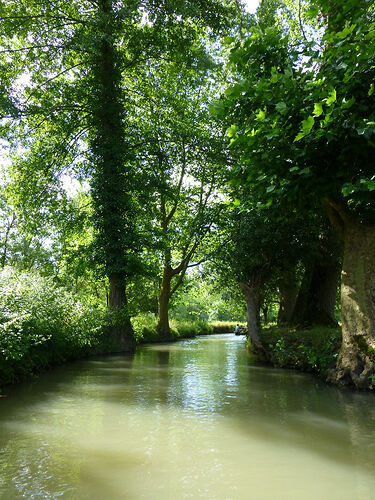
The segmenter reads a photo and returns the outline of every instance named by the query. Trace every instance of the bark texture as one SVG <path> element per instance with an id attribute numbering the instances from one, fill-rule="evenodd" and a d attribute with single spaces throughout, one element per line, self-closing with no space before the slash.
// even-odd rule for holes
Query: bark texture
<path id="1" fill-rule="evenodd" d="M 339 356 L 337 366 L 336 380 L 343 384 L 354 385 L 359 388 L 365 388 L 372 385 L 370 377 L 375 374 L 375 227 L 363 227 L 359 226 L 346 227 L 344 261 L 342 275 L 341 300 L 342 314 L 342 345 Z"/>
<path id="2" fill-rule="evenodd" d="M 263 282 L 259 274 L 253 273 L 248 281 L 240 283 L 241 290 L 245 298 L 247 315 L 248 336 L 254 350 L 263 350 L 260 337 L 260 309 L 261 305 Z"/>
<path id="3" fill-rule="evenodd" d="M 331 221 L 338 231 L 344 242 L 344 256 L 342 274 L 341 296 L 342 318 L 342 345 L 339 355 L 335 372 L 330 374 L 329 379 L 342 385 L 350 385 L 360 389 L 374 388 L 373 377 L 375 373 L 375 226 L 362 224 L 353 217 L 345 205 L 330 199 L 327 203 L 327 210 Z"/>

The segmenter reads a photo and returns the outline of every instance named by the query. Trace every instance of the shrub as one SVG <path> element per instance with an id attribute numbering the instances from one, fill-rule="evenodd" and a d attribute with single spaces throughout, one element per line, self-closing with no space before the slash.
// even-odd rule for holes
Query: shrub
<path id="1" fill-rule="evenodd" d="M 12 268 L 5 268 L 0 273 L 0 384 L 15 382 L 21 377 L 47 367 L 85 354 L 100 344 L 104 312 L 96 307 L 85 305 L 65 289 L 57 287 L 51 278 L 42 277 L 35 272 L 20 272 Z"/>

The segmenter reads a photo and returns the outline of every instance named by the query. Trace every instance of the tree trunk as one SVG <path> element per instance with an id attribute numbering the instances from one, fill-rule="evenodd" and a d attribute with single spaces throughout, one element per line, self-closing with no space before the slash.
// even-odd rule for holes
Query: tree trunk
<path id="1" fill-rule="evenodd" d="M 15 214 L 13 214 L 12 217 L 11 221 L 9 222 L 8 223 L 4 240 L 2 257 L 1 258 L 1 268 L 4 268 L 6 264 L 8 248 L 8 243 L 10 232 L 14 224 L 16 219 Z"/>
<path id="2" fill-rule="evenodd" d="M 342 323 L 342 345 L 337 364 L 337 371 L 334 378 L 342 384 L 354 385 L 358 388 L 372 387 L 371 375 L 375 375 L 375 226 L 362 227 L 359 224 L 355 227 L 346 228 L 341 293 Z"/>
<path id="3" fill-rule="evenodd" d="M 161 283 L 158 304 L 158 320 L 157 329 L 159 336 L 160 340 L 166 341 L 171 340 L 171 332 L 169 322 L 169 302 L 171 294 L 171 282 L 172 276 L 169 269 L 165 268 L 163 274 L 162 282 Z"/>
<path id="4" fill-rule="evenodd" d="M 283 272 L 282 279 L 279 285 L 279 289 L 280 303 L 277 320 L 278 324 L 285 323 L 289 323 L 292 317 L 295 306 L 296 304 L 297 294 L 296 271 L 295 266 L 293 268 Z"/>
<path id="5" fill-rule="evenodd" d="M 126 280 L 133 271 L 132 261 L 139 246 L 137 240 L 135 206 L 132 198 L 133 174 L 128 162 L 129 156 L 125 128 L 125 114 L 123 86 L 121 70 L 121 56 L 117 47 L 118 38 L 117 17 L 113 0 L 98 0 L 95 5 L 98 9 L 95 43 L 90 53 L 91 58 L 91 123 L 93 132 L 91 142 L 92 159 L 94 168 L 91 186 L 93 199 L 96 246 L 100 250 L 97 254 L 109 280 L 108 304 L 113 320 L 111 332 L 111 341 L 114 351 L 132 351 L 134 347 L 134 336 L 127 307 L 126 288 Z"/>
<path id="6" fill-rule="evenodd" d="M 306 266 L 303 275 L 301 283 L 296 300 L 294 309 L 289 322 L 293 325 L 302 325 L 304 321 L 304 314 L 306 309 L 310 286 L 312 278 L 313 271 L 313 267 L 311 264 Z"/>
<path id="7" fill-rule="evenodd" d="M 328 262 L 327 264 L 316 263 L 306 268 L 298 295 L 293 313 L 290 322 L 295 325 L 308 326 L 314 325 L 337 326 L 337 322 L 334 315 L 335 309 L 335 302 L 340 273 L 340 268 L 338 264 L 334 262 L 332 263 Z"/>
<path id="8" fill-rule="evenodd" d="M 342 344 L 337 363 L 336 371 L 330 374 L 329 379 L 342 385 L 350 385 L 360 389 L 374 388 L 373 376 L 375 375 L 375 225 L 367 225 L 359 223 L 352 215 L 344 203 L 331 200 L 327 200 L 327 210 L 332 223 L 339 233 L 344 243 L 344 256 L 342 273 L 341 296 L 342 320 Z"/>
<path id="9" fill-rule="evenodd" d="M 254 349 L 259 349 L 263 350 L 260 337 L 260 310 L 262 286 L 263 284 L 259 276 L 253 276 L 252 279 L 245 283 L 245 282 L 240 283 L 241 290 L 244 295 L 246 304 L 247 318 L 248 336 Z"/>
<path id="10" fill-rule="evenodd" d="M 113 325 L 111 329 L 111 352 L 133 352 L 135 348 L 133 331 L 129 315 L 127 309 L 127 301 L 125 283 L 125 278 L 120 276 L 119 274 L 114 273 L 109 276 L 109 285 L 108 304 L 110 311 L 114 313 L 114 318 Z"/>
<path id="11" fill-rule="evenodd" d="M 307 296 L 306 307 L 303 316 L 303 324 L 314 325 L 338 326 L 334 315 L 335 309 L 336 297 L 340 274 L 340 267 L 336 264 L 330 264 L 326 265 L 316 264 L 314 267 Z"/>

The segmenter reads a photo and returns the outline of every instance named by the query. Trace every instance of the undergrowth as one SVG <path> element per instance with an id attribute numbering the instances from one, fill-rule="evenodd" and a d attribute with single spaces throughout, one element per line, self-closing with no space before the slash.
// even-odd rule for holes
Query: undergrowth
<path id="1" fill-rule="evenodd" d="M 261 335 L 261 341 L 266 350 L 270 353 L 271 361 L 275 366 L 292 368 L 319 373 L 324 373 L 335 366 L 341 342 L 341 328 L 337 328 L 321 326 L 317 326 L 307 329 L 292 329 L 287 327 L 273 326 L 268 326 L 263 328 Z"/>
<path id="2" fill-rule="evenodd" d="M 101 343 L 105 312 L 96 307 L 84 304 L 66 290 L 57 286 L 51 278 L 42 277 L 37 272 L 20 272 L 12 268 L 5 268 L 0 273 L 0 385 L 9 384 L 39 371 L 44 368 L 58 364 L 70 359 L 85 356 Z"/>

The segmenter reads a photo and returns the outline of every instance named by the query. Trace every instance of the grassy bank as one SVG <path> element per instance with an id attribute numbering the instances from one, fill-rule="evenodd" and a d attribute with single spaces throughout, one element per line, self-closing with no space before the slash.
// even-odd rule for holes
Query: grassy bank
<path id="1" fill-rule="evenodd" d="M 341 328 L 318 326 L 307 329 L 295 329 L 273 325 L 273 326 L 262 327 L 261 340 L 269 356 L 271 361 L 275 366 L 296 369 L 303 371 L 312 372 L 324 375 L 329 369 L 334 368 L 341 343 Z"/>
<path id="2" fill-rule="evenodd" d="M 198 320 L 194 321 L 184 321 L 173 319 L 170 322 L 171 331 L 173 340 L 177 340 L 187 338 L 191 338 L 199 335 L 203 335 L 227 333 L 233 333 L 235 327 L 237 323 L 233 322 L 218 321 L 207 323 L 208 322 Z M 152 314 L 141 314 L 132 319 L 137 344 L 159 342 L 158 335 L 156 328 L 157 322 L 157 317 Z M 240 324 L 242 331 L 246 331 L 246 326 L 245 322 Z"/>
<path id="3" fill-rule="evenodd" d="M 239 324 L 240 327 L 242 332 L 246 332 L 247 328 L 247 327 L 246 323 L 229 322 L 221 321 L 218 321 L 210 323 L 212 325 L 213 329 L 213 333 L 233 333 L 236 325 Z"/>
<path id="4" fill-rule="evenodd" d="M 159 341 L 158 334 L 156 329 L 157 321 L 157 317 L 152 314 L 141 314 L 132 319 L 136 342 L 137 344 L 154 343 Z M 171 331 L 173 340 L 177 340 L 187 338 L 191 338 L 200 335 L 215 333 L 212 325 L 202 321 L 180 321 L 173 319 L 170 322 Z"/>

